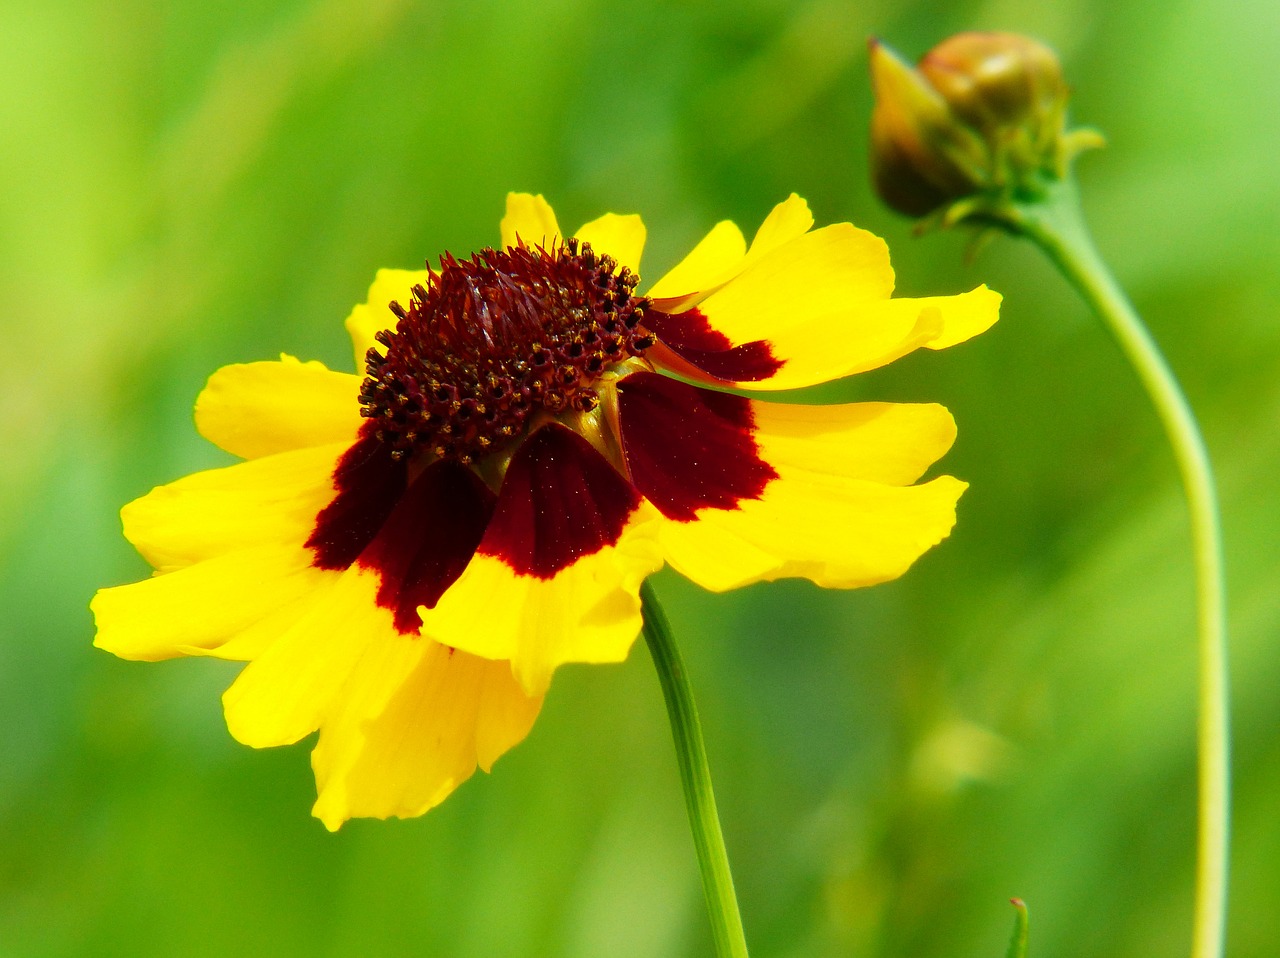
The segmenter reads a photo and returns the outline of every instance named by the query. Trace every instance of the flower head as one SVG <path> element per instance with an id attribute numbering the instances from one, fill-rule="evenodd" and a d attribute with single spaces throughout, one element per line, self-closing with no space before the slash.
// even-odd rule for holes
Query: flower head
<path id="1" fill-rule="evenodd" d="M 195 404 L 197 426 L 207 438 L 246 461 L 164 485 L 123 508 L 125 534 L 159 573 L 143 582 L 101 590 L 93 601 L 100 647 L 132 660 L 206 654 L 249 663 L 222 699 L 231 733 L 253 747 L 288 744 L 319 730 L 313 761 L 319 794 L 313 812 L 333 829 L 352 816 L 420 815 L 528 734 L 554 671 L 561 663 L 621 661 L 640 630 L 639 583 L 665 562 L 711 590 L 796 575 L 830 587 L 856 587 L 894 578 L 949 532 L 963 483 L 946 476 L 912 485 L 954 440 L 954 423 L 942 406 L 869 403 L 819 407 L 756 400 L 728 391 L 790 390 L 877 367 L 920 347 L 943 349 L 994 323 L 1000 297 L 983 287 L 959 296 L 895 300 L 885 244 L 845 223 L 814 230 L 807 205 L 795 195 L 774 209 L 749 246 L 733 223 L 721 222 L 683 261 L 644 293 L 637 292 L 645 229 L 638 217 L 605 215 L 565 238 L 541 196 L 511 195 L 499 247 L 421 271 L 383 270 L 347 321 L 362 377 L 291 358 L 226 367 L 215 373 Z"/>

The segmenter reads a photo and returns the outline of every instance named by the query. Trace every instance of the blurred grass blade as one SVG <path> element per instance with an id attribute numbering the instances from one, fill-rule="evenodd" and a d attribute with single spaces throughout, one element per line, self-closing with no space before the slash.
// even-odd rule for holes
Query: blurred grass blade
<path id="1" fill-rule="evenodd" d="M 1009 901 L 1015 908 L 1017 913 L 1013 932 L 1007 952 L 1006 958 L 1027 958 L 1028 948 L 1029 918 L 1027 906 L 1020 898 L 1014 898 Z"/>

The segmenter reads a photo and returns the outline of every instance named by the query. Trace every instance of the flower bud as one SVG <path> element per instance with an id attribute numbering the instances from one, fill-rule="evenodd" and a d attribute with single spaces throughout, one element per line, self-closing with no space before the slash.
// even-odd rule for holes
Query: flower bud
<path id="1" fill-rule="evenodd" d="M 1070 159 L 1083 149 L 1102 144 L 1099 136 L 1091 131 L 1065 132 L 1065 117 L 1069 92 L 1055 54 L 1043 44 L 1014 34 L 968 32 L 951 37 L 930 50 L 914 69 L 879 42 L 872 40 L 870 62 L 876 100 L 871 123 L 872 174 L 877 192 L 889 206 L 910 216 L 921 216 L 956 200 L 976 194 L 1035 195 L 1047 180 L 1064 178 Z"/>

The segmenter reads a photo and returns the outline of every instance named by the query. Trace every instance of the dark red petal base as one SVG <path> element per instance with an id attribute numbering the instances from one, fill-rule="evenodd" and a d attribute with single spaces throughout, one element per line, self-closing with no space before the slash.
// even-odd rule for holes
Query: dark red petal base
<path id="1" fill-rule="evenodd" d="M 319 514 L 311 535 L 304 545 L 315 553 L 314 565 L 320 569 L 343 570 L 350 566 L 378 533 L 403 493 L 407 482 L 407 465 L 391 456 L 391 449 L 375 437 L 373 422 L 366 422 L 361 428 L 359 438 L 339 461 L 334 473 L 335 497 Z"/>
<path id="2" fill-rule="evenodd" d="M 642 503 L 638 492 L 584 438 L 562 426 L 551 423 L 539 429 L 524 442 L 511 461 L 498 498 L 496 509 L 477 552 L 499 559 L 518 574 L 548 579 L 581 558 L 617 543 L 631 514 Z"/>
<path id="3" fill-rule="evenodd" d="M 652 308 L 645 312 L 643 323 L 665 346 L 682 359 L 714 378 L 729 382 L 756 382 L 771 378 L 786 362 L 775 357 L 767 342 L 760 340 L 735 346 L 724 334 L 714 329 L 697 308 L 680 313 L 668 314 Z"/>
<path id="4" fill-rule="evenodd" d="M 317 516 L 316 526 L 306 544 L 314 553 L 313 565 L 321 569 L 343 570 L 355 563 L 380 575 L 376 604 L 391 611 L 396 629 L 405 634 L 418 634 L 420 623 L 417 606 L 432 607 L 466 567 L 482 537 L 494 507 L 495 496 L 473 472 L 456 462 L 440 461 L 428 466 L 411 485 L 407 485 L 407 463 L 392 457 L 390 448 L 372 435 L 372 424 L 367 424 L 357 442 L 343 455 L 334 473 L 336 496 Z"/>
<path id="5" fill-rule="evenodd" d="M 631 375 L 618 382 L 621 437 L 625 459 L 635 487 L 669 519 L 692 522 L 700 508 L 735 509 L 743 499 L 758 499 L 770 481 L 778 477 L 776 471 L 761 458 L 753 435 L 754 423 L 749 399 L 697 387 L 660 375 L 646 372 Z"/>
<path id="6" fill-rule="evenodd" d="M 419 606 L 432 608 L 465 569 L 480 542 L 492 514 L 496 497 L 475 473 L 453 460 L 433 462 L 409 487 L 374 540 L 359 557 L 357 564 L 380 574 L 377 604 L 392 611 L 396 628 L 403 633 L 417 633 L 420 625 Z"/>

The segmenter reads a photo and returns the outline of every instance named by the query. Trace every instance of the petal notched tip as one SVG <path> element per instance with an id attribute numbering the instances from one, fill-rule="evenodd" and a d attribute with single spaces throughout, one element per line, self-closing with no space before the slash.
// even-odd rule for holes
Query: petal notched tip
<path id="1" fill-rule="evenodd" d="M 950 296 L 930 298 L 929 302 L 941 311 L 943 327 L 938 336 L 925 344 L 929 349 L 940 350 L 961 343 L 989 329 L 998 320 L 1002 296 L 984 284 L 966 293 Z"/>
<path id="2" fill-rule="evenodd" d="M 757 230 L 748 253 L 749 260 L 762 256 L 810 231 L 814 223 L 814 218 L 806 201 L 793 191 L 787 198 L 773 208 Z"/>
<path id="3" fill-rule="evenodd" d="M 349 817 L 406 818 L 421 815 L 444 800 L 479 767 L 487 772 L 495 760 L 526 737 L 540 709 L 542 699 L 526 695 L 513 678 L 508 663 L 487 661 L 421 638 L 391 646 L 380 660 L 365 662 L 359 674 L 354 674 L 341 703 L 326 715 L 312 759 L 319 794 L 312 812 L 333 832 Z"/>
<path id="4" fill-rule="evenodd" d="M 733 222 L 726 220 L 717 224 L 680 263 L 660 279 L 648 293 L 661 311 L 674 313 L 685 311 L 730 282 L 750 266 L 774 250 L 802 236 L 812 228 L 813 218 L 806 202 L 795 193 L 776 205 L 758 229 L 749 247 L 741 231 Z"/>

